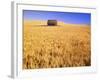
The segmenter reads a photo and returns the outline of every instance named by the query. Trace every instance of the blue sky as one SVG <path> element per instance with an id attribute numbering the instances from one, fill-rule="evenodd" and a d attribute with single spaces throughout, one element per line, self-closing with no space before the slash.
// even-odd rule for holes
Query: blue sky
<path id="1" fill-rule="evenodd" d="M 46 21 L 50 19 L 52 19 L 60 21 L 67 23 L 76 24 L 91 24 L 91 14 L 89 13 L 82 13 L 68 12 L 60 12 L 46 11 L 41 11 L 27 10 L 23 10 L 23 16 L 24 20 L 46 20 Z"/>

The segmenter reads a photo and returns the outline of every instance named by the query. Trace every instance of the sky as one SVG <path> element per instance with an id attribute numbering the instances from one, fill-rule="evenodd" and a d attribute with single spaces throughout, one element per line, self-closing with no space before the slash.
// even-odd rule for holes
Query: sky
<path id="1" fill-rule="evenodd" d="M 46 20 L 46 21 L 50 19 L 50 20 L 54 20 L 61 21 L 65 23 L 76 24 L 86 24 L 90 25 L 91 23 L 91 14 L 89 13 L 82 13 L 68 12 L 57 12 L 53 11 L 55 12 L 51 11 L 42 11 L 28 10 L 23 10 L 23 19 L 26 20 Z"/>

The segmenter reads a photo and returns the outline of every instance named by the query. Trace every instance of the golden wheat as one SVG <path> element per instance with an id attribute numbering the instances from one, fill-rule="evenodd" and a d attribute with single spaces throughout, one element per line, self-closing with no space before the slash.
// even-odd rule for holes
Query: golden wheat
<path id="1" fill-rule="evenodd" d="M 86 66 L 90 66 L 91 64 L 91 58 L 90 41 L 90 27 L 86 25 L 79 25 L 65 24 L 58 26 L 51 26 L 39 25 L 35 25 L 35 23 L 31 22 L 29 24 L 25 22 L 24 25 L 24 36 L 23 53 L 23 69 L 27 69 L 44 68 L 51 68 L 68 67 Z"/>

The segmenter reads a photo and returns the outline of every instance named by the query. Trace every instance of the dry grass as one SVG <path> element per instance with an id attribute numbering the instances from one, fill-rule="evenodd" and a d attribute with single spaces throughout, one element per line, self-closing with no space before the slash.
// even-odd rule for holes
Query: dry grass
<path id="1" fill-rule="evenodd" d="M 28 69 L 45 68 L 49 68 L 66 67 L 71 67 L 86 66 L 90 66 L 91 64 L 91 58 L 90 41 L 90 27 L 85 25 L 79 25 L 65 24 L 60 22 L 59 25 L 61 26 L 56 26 L 52 27 L 46 26 L 46 22 L 42 21 L 25 21 L 24 24 L 24 36 L 23 53 L 23 69 Z"/>

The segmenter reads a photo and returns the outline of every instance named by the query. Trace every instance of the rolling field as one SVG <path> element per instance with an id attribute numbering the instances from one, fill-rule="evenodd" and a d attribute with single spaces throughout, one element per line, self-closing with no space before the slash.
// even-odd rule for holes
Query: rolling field
<path id="1" fill-rule="evenodd" d="M 23 34 L 24 32 L 23 39 L 23 69 L 30 69 L 47 68 L 53 68 L 70 67 L 88 66 L 92 65 L 91 64 L 91 46 L 90 41 L 91 37 L 91 27 L 88 25 L 64 24 L 66 23 L 60 22 L 59 21 L 58 26 L 47 26 L 45 21 L 24 21 Z"/>

